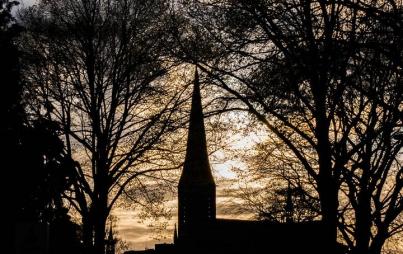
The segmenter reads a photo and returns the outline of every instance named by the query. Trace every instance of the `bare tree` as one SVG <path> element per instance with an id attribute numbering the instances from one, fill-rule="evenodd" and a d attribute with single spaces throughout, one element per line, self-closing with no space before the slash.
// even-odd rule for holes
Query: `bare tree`
<path id="1" fill-rule="evenodd" d="M 234 195 L 243 199 L 246 204 L 241 207 L 243 212 L 251 212 L 257 215 L 257 219 L 281 222 L 294 222 L 311 221 L 320 219 L 320 208 L 315 183 L 301 166 L 297 158 L 293 156 L 282 142 L 274 137 L 263 141 L 259 141 L 242 153 L 242 151 L 235 151 L 241 157 L 247 166 L 247 170 L 243 169 L 232 169 L 237 176 L 236 180 L 231 186 L 230 190 Z M 271 136 L 268 132 L 266 138 Z"/>
<path id="2" fill-rule="evenodd" d="M 212 83 L 223 88 L 232 95 L 227 101 L 240 100 L 243 104 L 243 110 L 250 112 L 284 143 L 289 151 L 314 181 L 320 199 L 322 220 L 328 225 L 329 251 L 335 250 L 338 227 L 344 223 L 343 216 L 339 217 L 341 195 L 345 184 L 349 185 L 348 202 L 359 202 L 359 207 L 353 207 L 356 216 L 353 248 L 362 254 L 371 245 L 366 239 L 371 232 L 365 217 L 372 209 L 381 214 L 378 218 L 383 223 L 379 229 L 375 218 L 370 218 L 378 232 L 387 232 L 381 227 L 391 229 L 385 219 L 386 210 L 390 209 L 390 224 L 400 212 L 402 199 L 401 186 L 401 167 L 397 159 L 402 143 L 395 138 L 401 131 L 402 120 L 401 73 L 401 35 L 398 28 L 402 18 L 402 6 L 396 1 L 230 1 L 185 1 L 184 5 L 189 8 L 186 14 L 196 32 L 190 34 L 186 25 L 182 27 L 184 37 L 209 38 L 192 42 L 202 49 L 196 57 L 187 50 L 187 41 L 178 35 L 179 44 L 185 48 L 177 56 L 188 61 L 197 61 L 201 69 L 210 74 Z M 373 201 L 366 206 L 357 197 L 365 195 L 365 202 Z M 388 185 L 391 179 L 395 186 L 390 194 Z M 214 53 L 205 57 L 206 48 Z M 372 181 L 370 189 L 360 187 L 366 186 Z M 380 248 L 376 247 L 375 253 L 379 253 Z M 358 210 L 365 210 L 365 215 Z M 353 175 L 356 181 L 351 182 Z"/>
<path id="3" fill-rule="evenodd" d="M 354 68 L 349 69 L 348 82 L 349 86 L 337 112 L 337 116 L 332 122 L 335 152 L 339 159 L 344 163 L 342 167 L 343 184 L 341 190 L 346 202 L 342 205 L 340 217 L 344 223 L 340 223 L 340 230 L 353 253 L 381 253 L 383 245 L 388 238 L 400 232 L 403 226 L 399 217 L 403 210 L 403 172 L 401 154 L 403 144 L 401 111 L 403 102 L 401 61 L 402 57 L 401 42 L 402 38 L 395 29 L 396 21 L 402 22 L 401 15 L 397 20 L 402 10 L 392 8 L 387 10 L 377 9 L 380 13 L 370 21 L 371 33 L 364 42 L 366 46 L 354 60 Z M 365 13 L 371 10 L 366 6 Z"/>
<path id="4" fill-rule="evenodd" d="M 26 64 L 25 69 L 28 91 L 32 96 L 30 103 L 32 113 L 46 116 L 59 124 L 59 128 L 63 132 L 67 153 L 76 160 L 74 186 L 68 194 L 68 199 L 82 217 L 84 244 L 96 253 L 104 253 L 105 223 L 112 208 L 122 194 L 127 194 L 125 189 L 129 184 L 146 190 L 147 179 L 157 180 L 162 178 L 162 171 L 174 168 L 169 148 L 163 146 L 175 128 L 176 109 L 181 105 L 183 88 L 167 83 L 164 78 L 175 65 L 167 59 L 168 41 L 165 24 L 170 1 L 157 0 L 147 1 L 126 0 L 122 1 L 104 0 L 100 1 L 90 0 L 77 1 L 73 0 L 45 1 L 25 12 L 23 19 L 27 27 L 27 32 L 24 38 L 31 61 Z"/>

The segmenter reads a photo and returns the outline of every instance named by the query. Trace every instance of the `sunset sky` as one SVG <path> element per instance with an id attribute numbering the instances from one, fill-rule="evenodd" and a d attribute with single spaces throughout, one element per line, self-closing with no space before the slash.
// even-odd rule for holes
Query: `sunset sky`
<path id="1" fill-rule="evenodd" d="M 117 229 L 119 236 L 128 244 L 130 249 L 138 249 L 153 248 L 155 243 L 172 243 L 172 239 L 174 226 L 177 222 L 177 197 L 173 197 L 173 199 L 166 202 L 167 207 L 171 210 L 172 217 L 168 222 L 166 230 L 163 231 L 165 238 L 156 241 L 157 234 L 154 229 L 145 223 L 140 221 L 137 210 L 129 210 L 120 208 L 116 208 L 113 213 L 118 218 L 117 225 Z M 232 205 L 237 202 L 243 202 L 228 196 L 228 191 L 231 187 L 227 181 L 236 178 L 235 173 L 231 170 L 233 167 L 242 168 L 246 167 L 244 163 L 240 160 L 235 158 L 224 161 L 221 160 L 226 157 L 223 151 L 217 151 L 210 156 L 210 161 L 217 188 L 217 218 L 226 218 L 249 219 L 255 215 L 248 213 L 244 213 L 240 214 L 228 208 L 228 203 Z M 247 149 L 260 139 L 258 134 L 251 132 L 250 135 L 244 136 L 240 134 L 232 136 L 230 149 L 234 151 L 238 149 Z"/>
<path id="2" fill-rule="evenodd" d="M 166 203 L 171 211 L 172 217 L 167 223 L 168 226 L 164 232 L 166 238 L 158 240 L 155 239 L 157 235 L 154 229 L 146 222 L 140 221 L 137 210 L 118 208 L 113 209 L 113 214 L 117 219 L 116 225 L 118 233 L 118 237 L 124 240 L 128 245 L 129 249 L 138 249 L 153 248 L 155 243 L 168 243 L 172 242 L 172 233 L 177 222 L 177 197 L 172 197 L 174 198 Z M 210 161 L 217 187 L 217 217 L 224 218 L 249 218 L 253 216 L 252 214 L 234 214 L 225 209 L 231 198 L 226 197 L 224 192 L 229 186 L 225 180 L 237 177 L 231 170 L 232 167 L 244 168 L 245 164 L 240 159 L 229 159 L 225 152 L 221 151 L 217 151 L 210 157 Z M 250 133 L 249 137 L 241 134 L 231 136 L 231 147 L 233 150 L 250 148 L 259 138 L 256 133 Z M 37 0 L 20 0 L 20 8 L 28 7 L 34 4 Z"/>
<path id="3" fill-rule="evenodd" d="M 175 223 L 177 223 L 177 197 L 173 197 L 173 200 L 167 201 L 167 205 L 171 210 L 172 216 L 168 223 L 165 231 L 164 229 L 165 239 L 156 240 L 157 235 L 154 229 L 149 226 L 147 222 L 141 222 L 138 216 L 138 212 L 135 210 L 119 208 L 114 209 L 113 215 L 117 217 L 117 221 L 116 224 L 118 233 L 118 237 L 123 239 L 128 245 L 129 249 L 138 249 L 153 248 L 155 243 L 168 243 L 172 242 L 172 231 L 173 233 Z M 248 218 L 252 216 L 251 214 L 245 214 L 241 215 L 237 214 L 231 214 L 228 210 L 223 211 L 229 199 L 224 196 L 223 189 L 228 187 L 224 180 L 232 178 L 236 175 L 231 170 L 232 167 L 244 167 L 243 163 L 239 160 L 234 159 L 230 160 L 222 161 L 225 156 L 222 151 L 217 151 L 209 158 L 217 186 L 217 216 L 221 218 Z M 259 139 L 253 132 L 249 137 L 245 137 L 238 135 L 231 137 L 233 150 L 241 147 L 246 148 L 252 144 L 254 140 Z M 20 8 L 28 7 L 35 3 L 37 0 L 20 0 Z"/>
<path id="4" fill-rule="evenodd" d="M 164 230 L 165 238 L 158 240 L 155 239 L 156 233 L 153 229 L 144 222 L 140 222 L 138 217 L 136 215 L 136 211 L 117 208 L 113 213 L 118 219 L 117 226 L 117 230 L 121 238 L 126 241 L 130 249 L 134 249 L 139 250 L 149 248 L 154 248 L 154 243 L 172 243 L 173 239 L 172 239 L 174 227 L 177 222 L 177 198 L 166 203 L 172 210 L 172 218 L 168 222 L 168 227 Z M 252 214 L 232 214 L 227 210 L 225 210 L 226 205 L 229 200 L 225 197 L 219 195 L 221 190 L 217 189 L 217 218 L 233 218 L 244 219 L 252 217 Z M 219 181 L 216 186 L 220 189 Z M 218 174 L 215 174 L 216 177 Z"/>
<path id="5" fill-rule="evenodd" d="M 70 86 L 59 85 L 55 99 L 60 92 L 62 100 L 55 100 L 56 107 L 48 107 L 48 103 L 52 104 L 52 100 L 47 100 L 42 104 L 47 110 L 49 115 L 58 115 L 58 108 L 62 109 L 59 114 L 63 124 L 68 125 L 63 130 L 66 136 L 60 140 L 70 147 L 62 151 L 69 151 L 69 157 L 80 166 L 75 168 L 79 173 L 79 177 L 68 172 L 77 183 L 81 180 L 84 184 L 76 185 L 69 183 L 60 195 L 59 200 L 67 199 L 70 204 L 68 213 L 76 224 L 84 223 L 81 240 L 83 246 L 98 247 L 101 251 L 105 244 L 104 237 L 105 223 L 98 223 L 97 219 L 106 221 L 106 232 L 109 232 L 110 219 L 114 222 L 115 237 L 122 240 L 127 246 L 127 250 L 136 250 L 153 249 L 156 243 L 173 243 L 173 232 L 178 219 L 178 199 L 176 189 L 182 169 L 177 168 L 185 159 L 185 150 L 190 154 L 202 154 L 203 160 L 192 160 L 186 155 L 185 168 L 197 169 L 201 164 L 209 176 L 208 189 L 202 188 L 196 189 L 199 196 L 194 194 L 195 189 L 193 185 L 186 186 L 181 184 L 180 198 L 181 202 L 180 211 L 181 233 L 188 232 L 182 224 L 193 226 L 192 221 L 194 215 L 203 210 L 196 206 L 187 204 L 205 204 L 193 197 L 208 196 L 203 200 L 208 200 L 208 209 L 205 217 L 217 224 L 211 215 L 214 207 L 211 202 L 216 197 L 217 208 L 216 213 L 217 218 L 246 219 L 251 220 L 259 218 L 283 225 L 288 223 L 302 225 L 307 221 L 315 223 L 322 219 L 326 222 L 333 222 L 324 225 L 332 229 L 333 245 L 328 245 L 335 247 L 338 240 L 345 243 L 352 251 L 360 242 L 360 234 L 365 231 L 360 229 L 360 225 L 364 228 L 368 225 L 367 235 L 368 245 L 376 243 L 376 235 L 386 236 L 376 219 L 382 221 L 384 214 L 389 214 L 386 210 L 389 206 L 397 211 L 397 234 L 388 240 L 385 249 L 389 250 L 388 244 L 392 243 L 396 254 L 403 254 L 403 235 L 401 231 L 403 219 L 398 198 L 388 201 L 393 189 L 399 190 L 394 197 L 402 198 L 400 181 L 402 166 L 402 151 L 400 147 L 394 158 L 396 162 L 388 166 L 394 170 L 388 171 L 383 175 L 377 173 L 370 175 L 382 195 L 363 195 L 368 198 L 368 202 L 364 202 L 359 198 L 361 193 L 365 191 L 366 186 L 360 182 L 367 172 L 371 173 L 372 168 L 377 169 L 377 165 L 372 165 L 372 157 L 383 159 L 391 156 L 392 152 L 381 146 L 386 138 L 372 134 L 377 130 L 383 135 L 385 129 L 382 124 L 377 122 L 378 110 L 380 117 L 385 112 L 385 124 L 389 121 L 386 116 L 390 109 L 386 97 L 393 97 L 389 91 L 375 100 L 364 92 L 373 91 L 362 88 L 363 92 L 353 86 L 340 89 L 339 80 L 330 75 L 328 83 L 324 88 L 330 87 L 335 89 L 324 90 L 316 84 L 322 84 L 318 80 L 310 77 L 305 77 L 304 71 L 317 69 L 314 74 L 320 77 L 327 73 L 327 69 L 312 68 L 318 66 L 325 66 L 322 62 L 311 65 L 311 59 L 305 60 L 305 50 L 310 49 L 303 42 L 301 47 L 303 54 L 299 53 L 282 67 L 283 58 L 287 58 L 287 54 L 281 51 L 282 45 L 277 46 L 274 39 L 266 39 L 263 31 L 262 44 L 251 42 L 245 49 L 250 59 L 258 62 L 257 77 L 253 76 L 254 72 L 254 64 L 245 62 L 243 53 L 233 59 L 240 62 L 232 67 L 232 63 L 227 61 L 233 56 L 230 50 L 229 57 L 216 64 L 223 68 L 216 79 L 214 66 L 204 65 L 199 56 L 197 47 L 189 46 L 189 52 L 196 52 L 196 57 L 189 57 L 193 61 L 181 62 L 177 65 L 173 65 L 162 78 L 151 82 L 164 86 L 164 92 L 169 95 L 156 97 L 151 93 L 144 93 L 145 101 L 140 103 L 134 99 L 143 98 L 142 93 L 137 97 L 133 97 L 134 91 L 124 94 L 125 98 L 134 98 L 132 102 L 120 105 L 120 98 L 115 100 L 115 91 L 135 90 L 136 86 L 131 84 L 129 78 L 124 79 L 101 77 L 101 83 L 109 84 L 109 80 L 113 80 L 118 86 L 110 88 L 93 89 L 95 82 L 79 87 L 90 88 L 91 103 L 83 103 L 69 94 L 69 87 L 76 87 L 75 80 L 70 82 L 75 86 L 69 84 L 70 80 L 78 79 L 80 84 L 82 75 L 85 84 L 86 76 L 82 74 L 81 70 L 92 70 L 91 66 L 84 68 L 78 67 L 79 72 L 64 71 L 72 76 L 66 76 L 61 72 L 50 70 L 51 79 L 35 80 L 30 82 L 34 85 L 26 87 L 34 88 L 39 84 L 46 84 L 48 80 L 53 84 L 53 76 L 57 78 L 62 77 L 62 81 Z M 60 0 L 60 6 L 48 1 L 50 12 L 45 8 L 38 9 L 32 8 L 45 20 L 54 18 L 63 20 L 63 12 L 69 13 L 68 3 L 74 5 L 79 3 L 72 13 L 85 13 L 85 17 L 78 20 L 73 16 L 72 36 L 64 31 L 59 33 L 68 36 L 60 37 L 53 41 L 48 42 L 57 53 L 65 54 L 69 60 L 75 54 L 69 54 L 74 44 L 65 43 L 76 38 L 73 34 L 78 33 L 79 41 L 84 41 L 89 49 L 80 55 L 89 56 L 102 56 L 99 61 L 101 66 L 108 62 L 109 57 L 104 57 L 103 50 L 114 55 L 117 47 L 113 44 L 116 37 L 125 38 L 120 40 L 124 42 L 133 36 L 127 36 L 127 31 L 133 33 L 142 40 L 154 43 L 156 36 L 148 30 L 138 34 L 135 27 L 145 28 L 148 21 L 153 29 L 163 23 L 169 23 L 159 18 L 165 16 L 155 10 L 167 6 L 173 6 L 175 10 L 169 9 L 176 16 L 177 2 L 165 2 L 166 5 L 146 7 L 137 11 L 144 18 L 144 23 L 132 18 L 137 16 L 132 12 L 122 13 L 129 9 L 119 1 L 115 1 L 112 5 L 123 12 L 111 12 L 114 16 L 103 16 L 104 10 L 108 13 L 111 2 L 101 3 L 108 8 L 94 4 L 94 8 L 85 1 L 67 2 Z M 204 111 L 207 141 L 207 152 L 203 148 L 203 153 L 194 152 L 190 149 L 186 150 L 187 129 L 184 127 L 190 114 L 190 140 L 194 137 L 193 133 L 202 133 L 203 128 L 191 128 L 195 122 L 201 127 L 203 115 L 201 111 Z M 238 30 L 233 30 L 238 26 L 243 29 L 243 22 L 250 17 L 240 15 L 240 20 L 235 19 L 222 27 L 235 34 L 234 38 L 241 41 L 248 37 L 244 34 L 238 35 Z M 86 112 L 94 112 L 93 108 L 100 104 L 100 112 L 111 112 L 105 121 L 109 132 L 102 132 L 102 121 L 94 114 L 81 113 L 82 105 L 92 105 Z M 339 61 L 328 61 L 329 65 L 336 65 L 337 75 L 341 75 L 347 80 L 352 79 L 354 67 L 345 67 L 339 72 Z M 115 35 L 116 26 L 115 17 L 119 20 L 127 18 L 133 26 L 127 29 L 125 22 L 122 27 L 121 37 Z M 132 65 L 131 56 L 123 58 L 118 57 L 110 62 L 120 67 L 128 58 L 130 74 L 133 65 L 137 68 L 141 65 L 137 61 Z M 18 18 L 18 9 L 22 9 L 33 5 L 41 0 L 18 0 L 21 6 L 10 13 Z M 149 214 L 163 214 L 160 203 L 169 211 L 171 217 L 155 221 L 155 218 L 148 218 Z M 388 145 L 394 142 L 399 143 L 401 137 L 395 134 L 401 134 L 401 129 L 384 134 L 390 138 Z M 213 185 L 207 164 L 199 161 L 206 162 L 206 153 L 210 153 L 209 159 L 216 186 L 216 194 L 212 191 Z M 104 24 L 113 24 L 106 30 L 96 30 L 98 19 L 92 19 L 99 14 Z M 260 12 L 266 4 L 268 9 L 273 8 L 277 10 L 276 6 L 284 3 L 262 2 L 262 5 L 253 6 Z M 368 214 L 357 212 L 362 204 L 371 216 L 371 220 L 360 220 L 360 216 Z M 123 47 L 120 51 L 131 55 L 140 44 L 135 40 L 132 48 Z M 267 50 L 275 56 L 267 69 L 265 68 Z M 195 143 L 189 142 L 188 147 L 205 147 L 205 138 L 203 134 L 203 142 Z M 371 63 L 360 56 L 356 67 L 360 67 Z M 28 42 L 38 43 L 34 36 L 23 46 L 30 51 L 33 47 Z M 45 67 L 52 66 L 51 53 L 50 58 L 44 57 L 42 62 Z M 365 28 L 377 30 L 377 23 L 369 23 L 363 22 Z M 98 43 L 93 34 L 100 36 L 105 44 L 112 44 L 109 48 Z M 100 102 L 93 100 L 93 91 L 101 91 Z M 219 51 L 209 51 L 204 55 L 220 58 Z M 40 29 L 52 34 L 52 26 L 40 25 Z M 392 86 L 394 94 L 399 94 L 400 82 Z M 89 24 L 90 30 L 80 28 L 83 19 Z M 349 64 L 349 57 L 331 56 Z M 70 61 L 65 61 L 61 58 L 67 70 L 74 65 Z M 312 40 L 319 43 L 318 49 L 322 49 L 322 41 L 312 35 Z M 176 30 L 169 29 L 169 35 L 173 37 L 181 33 Z M 161 42 L 160 48 L 173 44 L 172 40 Z M 302 235 L 308 236 L 318 242 L 316 237 L 304 231 L 295 239 Z M 302 76 L 297 79 L 286 77 L 292 72 Z M 339 45 L 338 38 L 334 48 L 344 51 L 349 51 Z M 224 13 L 232 18 L 233 14 L 230 10 L 235 7 L 230 4 L 230 8 Z M 25 19 L 27 31 L 30 26 L 29 19 L 17 18 L 17 22 Z M 390 84 L 394 84 L 394 79 L 385 79 L 385 88 Z M 301 16 L 302 28 L 306 20 L 310 21 L 311 17 Z M 142 207 L 153 208 L 145 217 Z M 85 146 L 86 142 L 87 135 L 93 139 L 91 145 Z M 63 11 L 52 13 L 52 6 L 57 6 Z M 216 31 L 219 38 L 226 33 L 224 29 Z M 115 145 L 110 150 L 103 137 Z M 393 124 L 400 127 L 403 120 L 393 120 Z M 213 239 L 218 239 L 221 246 L 224 241 L 221 234 Z M 366 69 L 356 68 L 366 75 L 372 73 Z M 277 22 L 278 18 L 277 13 L 273 12 L 270 17 Z M 340 20 L 346 19 L 346 12 L 340 12 Z M 204 12 L 200 11 L 200 18 L 210 18 Z M 260 37 L 259 32 L 252 32 L 251 38 Z M 402 104 L 398 104 L 394 112 L 400 113 Z M 170 133 L 165 136 L 156 131 L 157 127 L 164 132 Z M 284 29 L 289 30 L 293 23 L 284 24 Z M 328 52 L 336 52 L 325 47 L 326 62 Z M 327 37 L 327 33 L 316 31 L 318 35 Z M 221 72 L 223 76 L 223 85 L 215 80 L 221 78 Z M 119 117 L 126 120 L 127 115 L 130 120 L 119 123 Z M 186 187 L 193 192 L 183 192 L 182 186 Z M 188 231 L 195 239 L 199 239 L 193 231 Z M 101 68 L 99 77 L 108 72 Z M 296 7 L 304 7 L 301 14 L 305 13 L 305 4 L 301 4 Z M 71 27 L 62 22 L 59 28 Z M 297 63 L 296 70 L 292 69 L 296 62 L 302 62 L 300 67 Z M 135 0 L 134 5 L 148 3 Z M 82 63 L 99 63 L 91 59 Z M 374 88 L 378 91 L 379 84 L 374 81 Z M 236 242 L 233 235 L 229 235 L 232 243 Z M 185 31 L 192 34 L 193 30 L 186 27 Z M 199 103 L 194 103 L 190 107 L 190 98 Z M 340 102 L 335 92 L 340 90 Z M 170 132 L 170 120 L 175 123 Z M 323 98 L 323 103 L 316 102 L 317 98 Z M 208 34 L 203 39 L 209 40 L 212 35 Z M 191 20 L 189 24 L 196 24 L 197 19 Z M 274 32 L 276 38 L 283 38 L 282 34 L 278 35 Z M 44 48 L 45 56 L 48 49 L 48 43 Z M 111 31 L 111 37 L 104 37 L 109 33 L 104 31 Z M 330 41 L 336 40 L 330 32 Z M 203 110 L 200 106 L 200 92 L 203 106 Z M 197 122 L 194 115 L 197 104 Z M 93 131 L 92 136 L 87 134 L 88 129 Z M 150 52 L 154 52 L 153 47 L 147 46 Z M 266 242 L 267 234 L 260 233 L 266 238 L 261 242 Z M 195 36 L 191 41 L 198 41 L 199 37 Z M 100 49 L 99 52 L 93 53 L 93 48 Z M 40 77 L 43 72 L 42 67 L 38 71 Z M 378 207 L 374 197 L 380 199 Z M 178 242 L 188 238 L 180 236 Z M 378 37 L 372 36 L 371 41 L 376 41 Z M 379 151 L 372 151 L 372 147 L 379 148 Z M 378 68 L 384 64 L 381 58 Z M 172 108 L 171 114 L 166 114 L 167 110 Z M 379 188 L 377 180 L 383 180 Z M 75 141 L 69 142 L 70 134 Z M 358 84 L 363 84 L 367 81 L 357 81 Z M 212 9 L 214 13 L 221 13 L 216 9 Z M 384 18 L 391 14 L 387 10 Z M 305 38 L 304 31 L 301 36 L 296 38 Z M 64 105 L 68 105 L 68 110 L 64 111 Z M 98 127 L 98 132 L 94 131 L 93 126 Z M 199 10 L 204 10 L 206 6 L 202 5 Z M 217 20 L 226 19 L 219 15 Z M 318 28 L 322 27 L 319 17 Z M 246 1 L 245 5 L 256 3 Z M 368 155 L 367 147 L 373 153 Z M 283 238 L 281 234 L 281 239 L 289 239 L 288 235 Z M 243 66 L 244 62 L 251 66 L 247 67 Z M 197 175 L 197 171 L 193 171 L 192 176 Z M 70 191 L 74 194 L 66 198 Z M 191 193 L 190 197 L 181 193 Z M 196 221 L 201 225 L 206 221 Z M 220 8 L 223 2 L 217 1 Z M 31 72 L 22 70 L 25 75 Z M 97 76 L 88 71 L 91 77 Z M 92 226 L 85 231 L 87 224 Z M 241 230 L 248 233 L 254 230 Z M 208 185 L 199 183 L 198 187 Z M 297 231 L 288 229 L 287 233 Z M 329 3 L 325 2 L 324 11 Z M 311 16 L 316 18 L 314 10 Z M 202 40 L 200 44 L 209 44 Z M 194 87 L 193 96 L 190 87 Z M 41 142 L 35 142 L 35 148 Z M 368 186 L 372 186 L 372 182 L 368 181 Z M 322 232 L 316 228 L 313 232 Z M 244 237 L 239 243 L 245 243 Z M 360 95 L 355 99 L 355 92 Z M 69 103 L 64 103 L 65 96 Z M 143 124 L 150 120 L 150 125 Z M 153 122 L 160 122 L 162 127 Z M 60 69 L 56 63 L 55 70 Z M 75 110 L 69 109 L 72 104 Z M 372 128 L 372 117 L 375 124 Z M 88 16 L 87 8 L 92 16 Z M 195 164 L 186 165 L 190 161 Z M 355 177 L 359 185 L 355 185 Z M 367 187 L 377 194 L 373 188 Z M 188 216 L 184 211 L 188 212 L 192 216 Z M 129 80 L 128 84 L 121 81 Z M 95 125 L 101 122 L 101 127 Z M 33 182 L 30 177 L 27 182 Z M 58 202 L 62 207 L 64 202 Z M 68 117 L 63 116 L 67 111 Z M 366 13 L 362 17 L 368 18 Z M 157 64 L 164 68 L 164 64 Z M 86 80 L 94 81 L 90 77 Z M 36 111 L 37 104 L 33 104 Z M 277 228 L 275 234 L 279 236 Z M 310 5 L 308 1 L 308 14 Z M 164 123 L 165 113 L 167 119 Z M 153 147 L 147 151 L 148 146 Z M 283 9 L 278 9 L 280 14 Z M 170 55 L 169 62 L 173 59 Z M 297 94 L 294 98 L 293 91 Z M 84 192 L 79 192 L 82 187 Z M 385 198 L 381 197 L 386 192 Z M 182 38 L 179 38 L 179 46 Z M 279 69 L 273 68 L 279 65 Z M 378 101 L 384 101 L 384 105 Z M 349 158 L 346 154 L 352 154 Z M 31 168 L 31 165 L 23 168 Z M 388 2 L 379 1 L 383 4 Z M 185 170 L 186 174 L 191 171 Z M 121 73 L 118 71 L 110 73 Z M 300 240 L 305 243 L 309 241 Z M 361 160 L 369 164 L 364 164 Z"/>

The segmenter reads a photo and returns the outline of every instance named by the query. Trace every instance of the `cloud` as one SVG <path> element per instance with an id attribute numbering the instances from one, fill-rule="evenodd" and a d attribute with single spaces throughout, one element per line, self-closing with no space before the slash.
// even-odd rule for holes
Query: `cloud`
<path id="1" fill-rule="evenodd" d="M 120 238 L 128 243 L 130 249 L 135 250 L 140 250 L 150 248 L 154 248 L 155 243 L 171 243 L 172 241 L 170 235 L 172 234 L 175 222 L 177 221 L 177 217 L 173 216 L 169 222 L 169 225 L 166 231 L 167 239 L 158 240 L 154 239 L 155 235 L 155 232 L 152 227 L 149 226 L 145 223 L 139 220 L 138 212 L 134 210 L 115 209 L 112 214 L 118 218 L 117 226 L 116 229 Z M 175 213 L 176 215 L 176 208 Z"/>

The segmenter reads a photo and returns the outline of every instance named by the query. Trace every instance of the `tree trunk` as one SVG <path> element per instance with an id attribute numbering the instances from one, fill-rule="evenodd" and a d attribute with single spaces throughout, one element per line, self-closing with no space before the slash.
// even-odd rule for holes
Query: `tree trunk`
<path id="1" fill-rule="evenodd" d="M 356 231 L 355 236 L 356 244 L 355 248 L 353 252 L 355 254 L 365 253 L 369 253 L 370 234 L 371 230 L 371 223 L 369 217 L 364 213 L 368 213 L 365 211 L 360 211 L 356 213 Z"/>
<path id="2" fill-rule="evenodd" d="M 356 216 L 356 226 L 355 237 L 356 243 L 355 250 L 352 252 L 356 254 L 365 253 L 369 253 L 370 240 L 371 236 L 371 198 L 366 190 L 366 186 L 361 186 L 361 191 L 358 198 L 358 207 L 355 214 Z M 365 181 L 365 176 L 364 179 Z"/>
<path id="3" fill-rule="evenodd" d="M 108 215 L 107 198 L 107 194 L 108 192 L 103 188 L 102 188 L 99 194 L 99 199 L 97 199 L 95 220 L 94 227 L 94 236 L 95 240 L 94 245 L 95 254 L 104 254 L 105 252 L 105 242 L 106 222 Z"/>
<path id="4" fill-rule="evenodd" d="M 316 123 L 315 135 L 317 139 L 317 151 L 319 163 L 318 187 L 319 197 L 321 205 L 322 219 L 326 227 L 327 241 L 325 245 L 327 253 L 334 253 L 337 247 L 338 201 L 338 189 L 334 178 L 332 169 L 331 146 L 329 139 L 329 122 L 327 118 L 326 107 L 326 85 L 320 87 L 320 84 L 327 84 L 324 81 L 320 82 L 315 78 L 313 78 L 313 91 L 315 99 L 316 109 L 315 115 Z"/>
<path id="5" fill-rule="evenodd" d="M 105 252 L 105 228 L 106 220 L 102 218 L 97 218 L 95 225 L 95 238 L 94 247 L 95 253 L 93 254 L 104 254 Z"/>
<path id="6" fill-rule="evenodd" d="M 325 245 L 327 253 L 333 253 L 337 248 L 337 222 L 338 200 L 338 193 L 334 183 L 329 179 L 325 178 L 318 183 L 320 201 L 321 205 L 322 215 L 322 220 L 326 228 L 326 233 L 325 231 L 327 241 Z"/>
<path id="7" fill-rule="evenodd" d="M 82 230 L 82 237 L 83 243 L 84 253 L 93 253 L 93 224 L 91 221 L 90 215 L 88 215 L 82 217 L 82 225 L 83 223 Z"/>
<path id="8" fill-rule="evenodd" d="M 378 232 L 374 238 L 369 249 L 369 254 L 381 254 L 383 246 L 388 236 L 387 231 L 387 230 L 382 227 L 383 228 L 378 228 Z"/>

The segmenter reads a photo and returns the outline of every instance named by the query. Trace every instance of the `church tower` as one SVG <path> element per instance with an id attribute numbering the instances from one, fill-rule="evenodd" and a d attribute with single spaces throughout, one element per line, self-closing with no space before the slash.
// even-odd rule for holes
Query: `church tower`
<path id="1" fill-rule="evenodd" d="M 212 175 L 208 157 L 204 124 L 201 100 L 199 78 L 198 73 L 196 68 L 195 74 L 191 110 L 189 124 L 187 146 L 186 155 L 183 169 L 178 186 L 178 237 L 179 243 L 184 245 L 200 241 L 203 237 L 203 233 L 212 225 L 216 217 L 216 186 Z"/>

